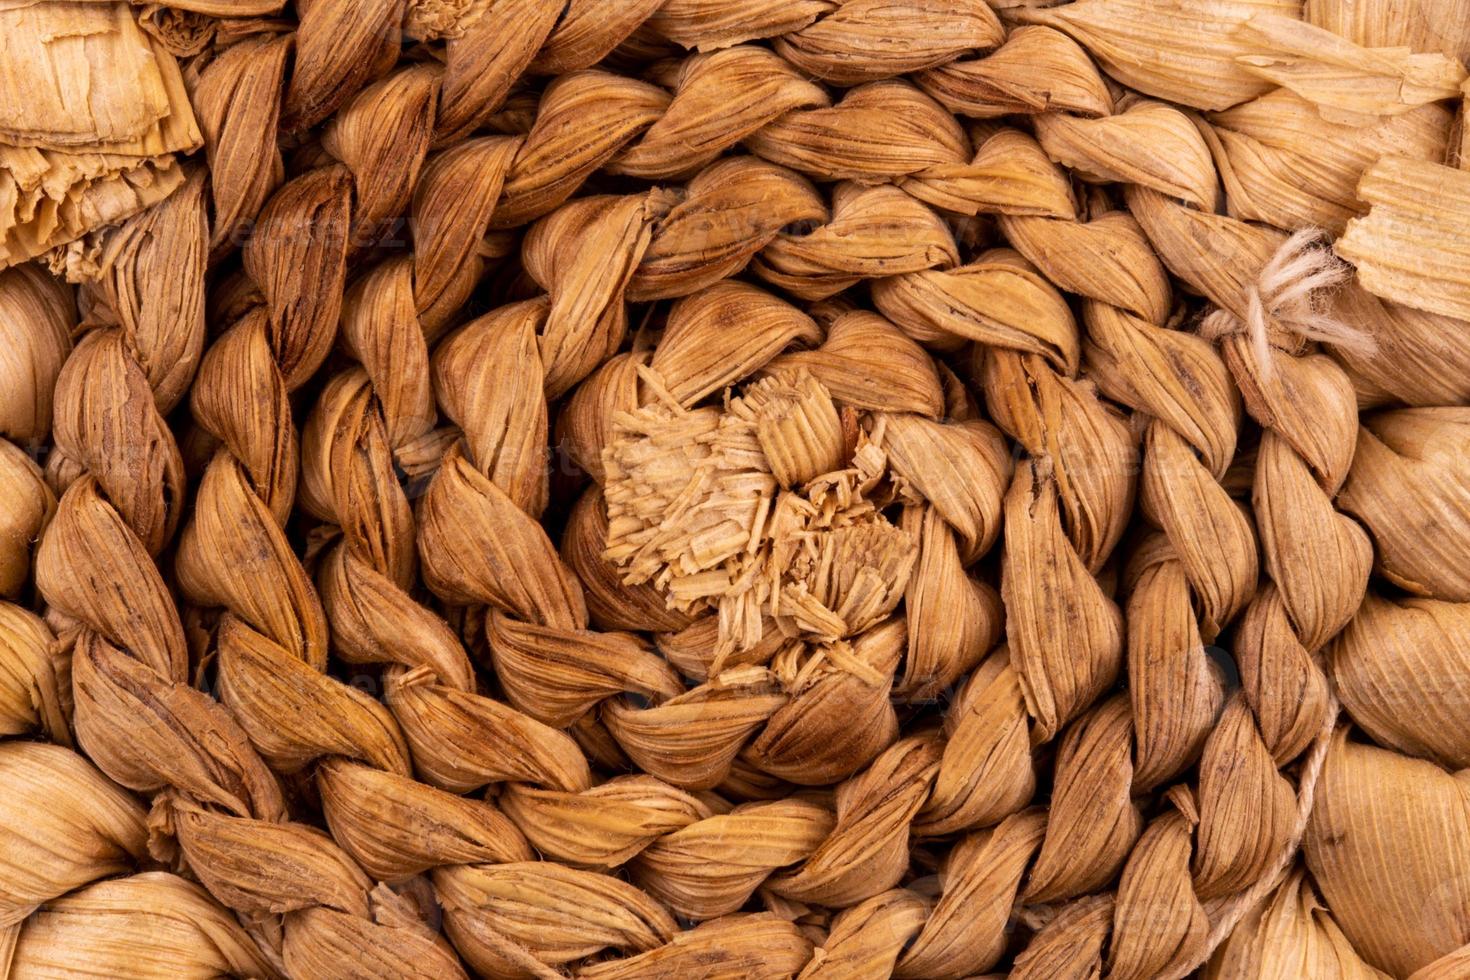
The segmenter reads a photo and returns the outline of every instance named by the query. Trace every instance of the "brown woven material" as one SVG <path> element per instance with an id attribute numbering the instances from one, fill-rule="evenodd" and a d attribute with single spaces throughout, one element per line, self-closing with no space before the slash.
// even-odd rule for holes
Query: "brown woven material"
<path id="1" fill-rule="evenodd" d="M 1458 0 L 1078 0 L 1053 6 L 961 0 L 269 0 L 245 3 L 0 0 L 0 635 L 0 978 L 66 976 L 1048 978 L 1457 977 L 1470 961 L 1468 670 L 1470 642 L 1470 292 L 1465 108 L 1470 15 Z"/>

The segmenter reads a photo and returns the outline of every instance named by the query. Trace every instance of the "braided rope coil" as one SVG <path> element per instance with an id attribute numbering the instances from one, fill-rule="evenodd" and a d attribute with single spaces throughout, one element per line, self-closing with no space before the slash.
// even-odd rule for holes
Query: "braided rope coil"
<path id="1" fill-rule="evenodd" d="M 1458 495 L 1454 374 L 1412 368 L 1451 319 L 1378 300 L 1297 233 L 1319 225 L 1335 233 L 1356 212 L 1351 186 L 1380 152 L 1443 155 L 1450 118 L 1432 99 L 1354 132 L 1310 117 L 1359 166 L 1285 193 L 1269 165 L 1271 116 L 1314 104 L 1210 51 L 1197 89 L 1169 62 L 1145 72 L 1091 1 L 998 16 L 981 2 L 301 4 L 295 20 L 217 21 L 182 4 L 188 79 L 207 152 L 164 203 L 64 256 L 81 289 L 79 325 L 67 294 L 32 267 L 0 273 L 40 372 L 33 398 L 4 403 L 4 436 L 43 440 L 54 417 L 45 480 L 21 452 L 6 470 L 15 541 L 41 540 L 33 563 L 46 620 L 7 604 L 0 735 L 41 733 L 59 745 L 0 742 L 0 763 L 20 787 L 0 827 L 28 827 L 57 773 L 75 807 L 46 813 L 47 850 L 70 859 L 35 876 L 25 853 L 0 867 L 0 952 L 18 975 L 64 975 L 90 943 L 99 963 L 161 929 L 135 910 L 176 909 L 156 963 L 138 969 L 329 976 L 1211 976 L 1255 975 L 1274 921 L 1329 949 L 1341 971 L 1452 969 L 1465 941 L 1443 917 L 1394 920 L 1413 940 L 1377 941 L 1365 894 L 1388 873 L 1364 871 L 1333 839 L 1358 817 L 1364 775 L 1381 768 L 1403 784 L 1402 796 L 1450 795 L 1443 771 L 1467 757 L 1445 715 L 1404 718 L 1375 695 L 1401 673 L 1379 651 L 1401 630 L 1450 637 L 1463 598 L 1451 539 L 1426 553 L 1429 523 L 1394 502 L 1413 493 L 1424 514 Z M 1402 755 L 1347 741 L 1324 662 L 1356 723 Z M 4 554 L 0 593 L 18 598 L 31 565 L 27 546 Z M 1364 601 L 1371 571 L 1425 598 Z M 1213 38 L 1219 14 L 1192 13 L 1177 30 Z M 1309 10 L 1309 20 L 1359 43 L 1381 40 Z M 1357 423 L 1360 404 L 1429 405 Z M 1239 683 L 1230 682 L 1206 646 L 1229 642 Z M 1180 286 L 1216 311 L 1195 329 Z M 1365 832 L 1375 840 L 1419 813 L 1413 805 Z M 1308 866 L 1334 917 L 1292 860 L 1305 834 Z"/>

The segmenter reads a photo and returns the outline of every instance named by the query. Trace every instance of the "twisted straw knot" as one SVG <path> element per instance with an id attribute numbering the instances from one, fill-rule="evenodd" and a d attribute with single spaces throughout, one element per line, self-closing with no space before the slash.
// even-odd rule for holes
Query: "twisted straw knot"
<path id="1" fill-rule="evenodd" d="M 1333 291 L 1347 283 L 1353 275 L 1352 267 L 1336 257 L 1323 241 L 1327 235 L 1319 229 L 1304 228 L 1288 237 L 1261 269 L 1256 279 L 1245 287 L 1245 318 L 1223 308 L 1216 308 L 1201 321 L 1198 332 L 1209 341 L 1237 334 L 1247 335 L 1262 375 L 1269 378 L 1275 370 L 1269 355 L 1273 346 L 1299 355 L 1312 340 L 1344 348 L 1360 356 L 1370 356 L 1377 348 L 1373 337 L 1363 329 L 1345 322 L 1335 314 L 1331 300 Z"/>
<path id="2" fill-rule="evenodd" d="M 726 393 L 725 409 L 684 409 L 652 370 L 640 367 L 644 379 L 662 401 L 614 418 L 614 440 L 603 452 L 609 525 L 605 557 L 623 567 L 627 585 L 652 582 L 667 591 L 671 606 L 689 614 L 715 607 L 721 620 L 715 674 L 729 654 L 750 650 L 760 642 L 769 619 L 787 636 L 832 643 L 859 634 L 891 613 L 902 596 L 918 553 L 914 540 L 880 513 L 895 491 L 879 483 L 887 467 L 884 450 L 864 432 L 849 452 L 831 393 L 805 369 L 756 381 L 738 398 Z M 834 663 L 845 658 L 832 646 Z"/>

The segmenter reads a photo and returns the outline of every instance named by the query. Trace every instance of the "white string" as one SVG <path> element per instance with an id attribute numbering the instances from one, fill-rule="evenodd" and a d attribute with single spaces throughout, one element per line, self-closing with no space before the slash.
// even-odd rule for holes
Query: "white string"
<path id="1" fill-rule="evenodd" d="M 1273 326 L 1290 335 L 1343 348 L 1367 357 L 1377 350 L 1373 337 L 1363 328 L 1346 323 L 1333 314 L 1330 293 L 1352 277 L 1352 268 L 1336 257 L 1325 243 L 1325 234 L 1317 229 L 1302 229 L 1291 235 L 1262 268 L 1256 282 L 1246 289 L 1246 316 L 1244 320 L 1225 309 L 1215 308 L 1200 324 L 1200 335 L 1211 340 L 1244 332 L 1248 337 L 1261 374 L 1269 376 L 1274 367 L 1270 357 L 1269 328 Z"/>

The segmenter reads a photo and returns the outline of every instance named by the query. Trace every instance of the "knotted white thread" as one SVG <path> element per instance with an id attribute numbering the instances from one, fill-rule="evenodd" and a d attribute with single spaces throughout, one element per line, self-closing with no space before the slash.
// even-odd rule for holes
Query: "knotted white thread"
<path id="1" fill-rule="evenodd" d="M 1346 349 L 1365 356 L 1377 351 L 1373 337 L 1363 329 L 1344 322 L 1333 314 L 1330 293 L 1352 277 L 1352 268 L 1333 254 L 1321 229 L 1298 230 L 1288 238 L 1262 268 L 1257 280 L 1246 289 L 1247 308 L 1244 320 L 1228 310 L 1216 308 L 1201 321 L 1198 333 L 1209 341 L 1243 332 L 1248 336 L 1261 374 L 1268 377 L 1274 371 L 1270 353 L 1269 328 L 1273 325 L 1284 333 Z"/>

